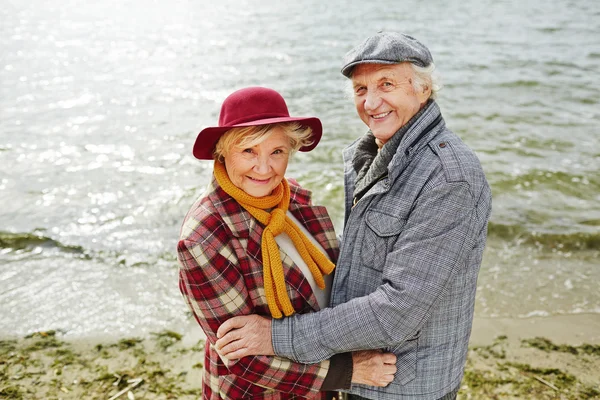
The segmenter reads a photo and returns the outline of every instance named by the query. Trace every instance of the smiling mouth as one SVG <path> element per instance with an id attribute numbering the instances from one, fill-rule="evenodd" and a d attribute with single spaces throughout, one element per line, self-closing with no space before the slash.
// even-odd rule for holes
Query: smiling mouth
<path id="1" fill-rule="evenodd" d="M 371 115 L 371 118 L 375 119 L 377 119 L 375 120 L 384 118 L 389 115 L 392 111 L 387 111 L 389 112 L 386 112 L 374 115 Z"/>
<path id="2" fill-rule="evenodd" d="M 262 184 L 268 183 L 270 180 L 270 178 L 264 179 L 259 179 L 253 178 L 249 176 L 247 176 L 248 179 L 255 183 Z"/>

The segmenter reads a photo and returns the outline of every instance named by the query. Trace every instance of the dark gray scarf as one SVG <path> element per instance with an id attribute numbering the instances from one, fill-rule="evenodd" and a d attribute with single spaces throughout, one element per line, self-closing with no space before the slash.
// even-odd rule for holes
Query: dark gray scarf
<path id="1" fill-rule="evenodd" d="M 431 101 L 416 114 L 389 139 L 379 151 L 374 136 L 370 130 L 359 141 L 352 160 L 353 166 L 357 174 L 353 195 L 355 200 L 359 200 L 368 190 L 380 180 L 386 177 L 388 173 L 388 166 L 397 151 L 400 144 L 405 134 L 410 128 L 420 117 L 428 107 Z"/>

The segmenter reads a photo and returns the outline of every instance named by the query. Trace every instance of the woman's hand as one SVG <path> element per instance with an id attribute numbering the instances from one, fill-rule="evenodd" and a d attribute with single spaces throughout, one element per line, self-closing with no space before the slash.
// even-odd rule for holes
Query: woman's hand
<path id="1" fill-rule="evenodd" d="M 260 355 L 275 356 L 271 339 L 271 319 L 256 315 L 234 317 L 224 322 L 217 331 L 218 340 L 215 344 L 215 348 L 220 355 L 230 360 L 239 359 L 246 356 Z M 374 386 L 384 387 L 393 381 L 396 370 L 396 356 L 392 353 L 384 353 L 378 349 L 352 352 L 353 366 L 352 382 Z"/>
<path id="2" fill-rule="evenodd" d="M 248 316 L 240 316 L 234 317 L 224 322 L 219 328 L 217 332 L 217 337 L 219 338 L 215 344 L 215 348 L 220 355 L 230 360 L 239 359 L 246 356 L 259 355 L 265 355 L 270 356 L 274 354 L 271 338 L 271 319 L 256 315 L 250 315 Z"/>
<path id="3" fill-rule="evenodd" d="M 396 370 L 396 356 L 392 353 L 384 353 L 378 350 L 366 350 L 362 351 L 357 351 L 352 353 L 353 365 L 352 383 L 364 384 L 374 386 L 384 387 L 393 381 Z"/>

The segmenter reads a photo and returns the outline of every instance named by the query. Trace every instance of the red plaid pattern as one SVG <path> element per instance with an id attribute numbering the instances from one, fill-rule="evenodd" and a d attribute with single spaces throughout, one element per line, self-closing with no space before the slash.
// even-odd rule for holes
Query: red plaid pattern
<path id="1" fill-rule="evenodd" d="M 285 358 L 264 356 L 246 357 L 236 361 L 222 360 L 214 349 L 218 327 L 226 320 L 237 315 L 256 314 L 270 316 L 264 290 L 260 241 L 264 227 L 249 214 L 233 199 L 223 191 L 213 179 L 207 194 L 203 196 L 192 206 L 183 223 L 178 248 L 178 259 L 180 263 L 179 286 L 185 299 L 208 339 L 205 355 L 203 390 L 203 399 L 296 399 L 300 398 L 325 399 L 325 393 L 319 391 L 329 367 L 329 360 L 316 364 L 304 364 L 293 362 Z M 332 223 L 325 208 L 311 205 L 310 192 L 292 183 L 291 188 L 290 211 L 324 248 L 331 259 L 335 264 L 339 252 L 338 243 Z M 297 313 L 317 311 L 319 307 L 310 285 L 300 270 L 287 255 L 281 253 L 288 293 L 293 306 Z"/>

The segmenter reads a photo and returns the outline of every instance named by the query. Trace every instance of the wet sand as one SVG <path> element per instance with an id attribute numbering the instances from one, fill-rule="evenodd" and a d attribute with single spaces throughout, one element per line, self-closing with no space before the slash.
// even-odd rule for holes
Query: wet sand
<path id="1" fill-rule="evenodd" d="M 193 325 L 184 334 L 168 331 L 158 333 L 146 338 L 127 338 L 112 340 L 106 338 L 66 339 L 58 332 L 39 332 L 24 338 L 3 338 L 0 342 L 0 399 L 195 399 L 200 397 L 204 339 L 201 330 Z M 586 314 L 521 320 L 515 319 L 491 319 L 479 318 L 475 320 L 469 355 L 459 399 L 600 399 L 600 315 Z"/>
<path id="2" fill-rule="evenodd" d="M 517 319 L 499 319 L 477 318 L 474 321 L 468 358 L 459 399 L 600 399 L 600 314 L 582 314 L 539 318 Z"/>
<path id="3" fill-rule="evenodd" d="M 585 343 L 600 344 L 600 314 L 576 314 L 569 315 L 520 319 L 510 318 L 475 318 L 470 343 L 474 345 L 485 345 L 490 344 L 491 339 L 504 335 L 517 339 L 521 338 L 546 337 L 555 342 L 573 345 L 578 345 Z"/>

